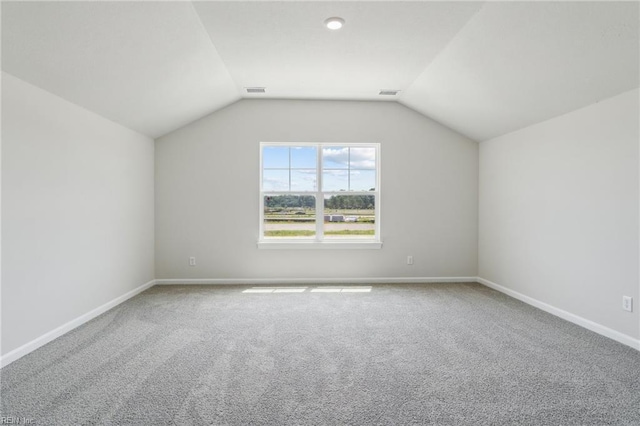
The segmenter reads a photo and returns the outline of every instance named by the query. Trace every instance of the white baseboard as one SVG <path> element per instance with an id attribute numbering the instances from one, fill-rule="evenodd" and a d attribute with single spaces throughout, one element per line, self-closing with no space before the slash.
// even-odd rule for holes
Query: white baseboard
<path id="1" fill-rule="evenodd" d="M 502 286 L 493 282 L 480 277 L 476 277 L 476 281 L 486 286 L 508 295 L 523 302 L 554 315 L 592 331 L 626 345 L 640 351 L 640 340 L 619 332 L 595 322 L 563 310 L 538 300 Z"/>
<path id="2" fill-rule="evenodd" d="M 128 292 L 121 296 L 106 303 L 75 319 L 70 321 L 43 335 L 15 349 L 0 357 L 0 368 L 5 366 L 59 337 L 96 317 L 145 290 L 151 287 L 155 284 L 155 280 L 152 280 L 139 287 Z"/>
<path id="3" fill-rule="evenodd" d="M 369 283 L 373 284 L 400 283 L 435 283 L 474 282 L 478 281 L 476 277 L 386 277 L 380 278 L 376 277 L 374 278 L 268 278 L 264 279 L 260 278 L 236 278 L 220 279 L 216 278 L 206 279 L 156 279 L 155 284 L 160 285 L 190 284 L 225 285 L 236 285 L 240 284 L 249 285 L 299 284 L 364 284 Z"/>

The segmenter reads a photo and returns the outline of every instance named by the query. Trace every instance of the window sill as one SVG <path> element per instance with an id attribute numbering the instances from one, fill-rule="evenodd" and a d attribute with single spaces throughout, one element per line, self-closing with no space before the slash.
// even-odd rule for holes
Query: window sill
<path id="1" fill-rule="evenodd" d="M 331 249 L 335 250 L 348 249 L 382 249 L 382 242 L 378 241 L 355 241 L 351 240 L 347 241 L 325 241 L 321 242 L 317 241 L 281 240 L 278 241 L 259 241 L 257 244 L 258 249 L 272 249 L 285 250 L 290 249 L 294 250 L 303 249 Z"/>

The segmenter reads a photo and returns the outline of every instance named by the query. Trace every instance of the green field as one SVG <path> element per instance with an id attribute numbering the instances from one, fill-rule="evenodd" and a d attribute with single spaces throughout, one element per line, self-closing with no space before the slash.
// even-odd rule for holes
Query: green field
<path id="1" fill-rule="evenodd" d="M 264 234 L 267 237 L 307 237 L 315 235 L 315 231 L 307 230 L 273 230 L 269 231 L 265 231 Z M 374 230 L 338 230 L 334 231 L 325 231 L 323 235 L 372 235 L 376 234 Z"/>
<path id="2" fill-rule="evenodd" d="M 346 195 L 334 195 L 324 200 L 323 216 L 316 217 L 316 197 L 308 195 L 287 195 L 265 196 L 264 203 L 264 237 L 279 238 L 313 238 L 316 234 L 316 220 L 323 221 L 324 236 L 338 238 L 375 237 L 375 209 L 373 208 L 375 200 L 373 195 Z M 328 220 L 330 215 L 340 215 L 344 216 L 343 220 Z"/>
<path id="3" fill-rule="evenodd" d="M 265 237 L 306 237 L 315 235 L 315 231 L 307 230 L 265 230 L 264 233 Z"/>

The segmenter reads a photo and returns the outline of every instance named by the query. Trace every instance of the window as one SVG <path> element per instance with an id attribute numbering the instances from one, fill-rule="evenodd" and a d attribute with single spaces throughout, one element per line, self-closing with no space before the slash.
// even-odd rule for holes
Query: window
<path id="1" fill-rule="evenodd" d="M 274 246 L 292 244 L 296 246 L 332 247 L 338 245 L 343 248 L 380 248 L 380 234 L 379 211 L 380 193 L 379 189 L 380 173 L 379 144 L 277 143 L 261 143 L 260 216 L 260 237 L 259 246 Z"/>

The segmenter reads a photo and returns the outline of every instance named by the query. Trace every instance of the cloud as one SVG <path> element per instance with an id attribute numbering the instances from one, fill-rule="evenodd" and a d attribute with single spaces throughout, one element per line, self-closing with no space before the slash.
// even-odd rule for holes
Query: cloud
<path id="1" fill-rule="evenodd" d="M 323 172 L 325 176 L 331 176 L 342 177 L 346 178 L 348 174 L 348 172 L 345 168 L 345 170 L 324 170 Z"/>
<path id="2" fill-rule="evenodd" d="M 323 148 L 323 158 L 325 161 L 337 164 L 346 168 L 349 167 L 349 162 L 351 168 L 358 168 L 375 169 L 375 148 L 357 148 L 340 147 L 336 148 Z"/>
<path id="3" fill-rule="evenodd" d="M 297 170 L 292 173 L 291 180 L 291 189 L 294 190 L 313 191 L 316 187 L 316 177 L 315 170 L 313 174 L 307 173 L 299 173 L 302 172 Z"/>
<path id="4" fill-rule="evenodd" d="M 275 178 L 263 178 L 263 190 L 270 191 L 289 191 L 289 184 L 288 180 L 281 179 Z"/>
<path id="5" fill-rule="evenodd" d="M 349 152 L 347 147 L 341 148 L 323 148 L 323 159 L 328 162 L 331 162 L 346 166 L 348 165 Z"/>
<path id="6" fill-rule="evenodd" d="M 351 148 L 350 157 L 351 155 L 351 168 L 364 168 L 371 169 L 375 168 L 376 161 L 375 154 L 375 148 Z"/>
<path id="7" fill-rule="evenodd" d="M 304 175 L 312 176 L 315 180 L 316 172 L 316 170 L 314 169 L 295 169 L 294 172 L 297 173 Z"/>

